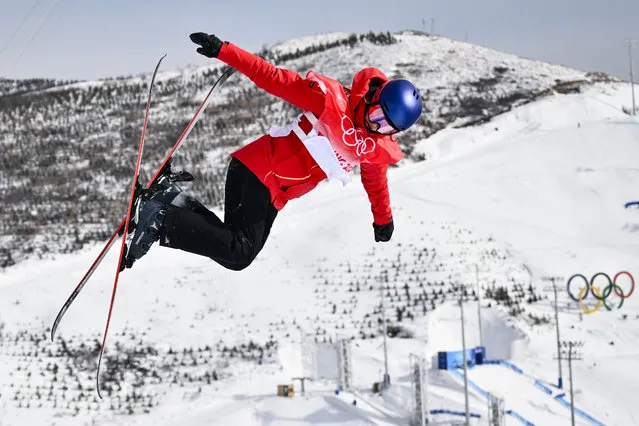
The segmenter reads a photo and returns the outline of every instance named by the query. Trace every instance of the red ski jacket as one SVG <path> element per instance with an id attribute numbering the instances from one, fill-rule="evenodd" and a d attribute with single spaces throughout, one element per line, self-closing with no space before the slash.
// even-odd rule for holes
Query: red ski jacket
<path id="1" fill-rule="evenodd" d="M 368 195 L 374 220 L 377 225 L 388 224 L 392 215 L 386 175 L 388 166 L 399 161 L 403 155 L 394 137 L 369 133 L 363 123 L 363 108 L 358 106 L 374 80 L 379 84 L 389 80 L 382 72 L 374 68 L 367 68 L 355 74 L 351 89 L 345 88 L 338 82 L 311 71 L 305 78 L 293 71 L 276 67 L 263 59 L 230 43 L 224 43 L 217 58 L 236 69 L 254 82 L 258 87 L 304 111 L 293 124 L 287 127 L 273 127 L 268 133 L 231 154 L 249 168 L 269 190 L 273 204 L 280 211 L 289 200 L 300 197 L 315 188 L 326 177 L 338 179 L 345 183 L 352 168 L 359 165 L 363 185 Z"/>

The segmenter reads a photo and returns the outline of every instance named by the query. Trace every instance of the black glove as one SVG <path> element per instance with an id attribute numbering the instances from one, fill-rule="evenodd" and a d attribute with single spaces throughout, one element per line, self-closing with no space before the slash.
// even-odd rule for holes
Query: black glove
<path id="1" fill-rule="evenodd" d="M 191 41 L 201 46 L 197 50 L 197 52 L 207 57 L 211 58 L 215 58 L 219 53 L 221 49 L 223 42 L 219 38 L 212 34 L 208 34 L 201 32 L 196 33 L 192 33 L 190 36 Z"/>
<path id="2" fill-rule="evenodd" d="M 386 242 L 390 240 L 394 230 L 394 226 L 392 216 L 389 223 L 381 225 L 379 225 L 373 222 L 374 234 L 376 242 Z"/>

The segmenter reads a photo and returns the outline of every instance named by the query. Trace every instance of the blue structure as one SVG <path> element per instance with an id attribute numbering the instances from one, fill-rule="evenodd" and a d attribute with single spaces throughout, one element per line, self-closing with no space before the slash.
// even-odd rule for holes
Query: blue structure
<path id="1" fill-rule="evenodd" d="M 433 409 L 428 412 L 432 415 L 443 414 L 448 414 L 458 416 L 465 416 L 465 412 L 461 411 L 457 411 L 445 409 Z M 481 415 L 476 413 L 469 413 L 470 417 L 475 418 L 481 418 Z"/>
<path id="2" fill-rule="evenodd" d="M 438 369 L 448 370 L 452 370 L 463 366 L 463 350 L 458 351 L 454 351 L 438 352 Z M 486 348 L 482 346 L 480 347 L 472 348 L 466 350 L 466 356 L 468 365 L 472 366 L 475 365 L 482 365 L 486 357 Z"/>

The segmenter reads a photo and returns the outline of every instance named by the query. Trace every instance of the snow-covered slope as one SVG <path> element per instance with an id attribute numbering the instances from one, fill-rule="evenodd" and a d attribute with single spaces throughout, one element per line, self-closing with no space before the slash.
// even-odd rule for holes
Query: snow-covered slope
<path id="1" fill-rule="evenodd" d="M 630 97 L 629 87 L 616 83 L 601 83 L 586 87 L 578 94 L 550 96 L 516 108 L 481 126 L 443 130 L 415 147 L 431 160 L 393 169 L 389 177 L 396 229 L 390 244 L 373 243 L 369 203 L 358 181 L 344 188 L 328 182 L 306 197 L 292 202 L 278 217 L 266 247 L 251 268 L 235 274 L 205 259 L 159 247 L 122 275 L 106 350 L 103 402 L 94 398 L 95 346 L 103 331 L 116 257 L 112 252 L 63 320 L 56 343 L 46 341 L 47 329 L 61 305 L 101 247 L 93 245 L 78 253 L 25 261 L 3 271 L 0 280 L 0 425 L 161 424 L 165 425 L 228 424 L 401 424 L 405 422 L 408 390 L 408 353 L 425 353 L 429 359 L 439 351 L 461 349 L 459 311 L 454 302 L 463 284 L 472 295 L 477 268 L 484 310 L 483 339 L 489 358 L 508 358 L 525 372 L 528 379 L 556 383 L 555 331 L 543 276 L 637 271 L 639 215 L 623 209 L 623 202 L 637 198 L 639 121 L 620 112 Z M 639 303 L 631 296 L 618 311 L 579 315 L 560 285 L 560 324 L 563 339 L 584 340 L 583 360 L 573 363 L 576 405 L 606 425 L 630 425 L 639 422 L 633 391 L 637 383 Z M 321 340 L 341 336 L 354 337 L 353 362 L 358 405 L 350 406 L 351 395 L 333 396 L 330 383 L 314 383 L 306 398 L 281 399 L 272 397 L 276 385 L 292 380 L 290 360 L 279 356 L 282 348 L 298 340 L 300 329 Z M 536 425 L 552 425 L 569 421 L 569 410 L 522 378 L 503 370 L 478 369 L 470 377 L 505 398 L 506 408 L 520 411 Z M 372 383 L 380 379 L 383 363 L 379 326 L 379 277 L 386 270 L 387 317 L 416 333 L 414 339 L 390 339 L 392 390 L 384 401 L 367 393 Z M 449 372 L 430 371 L 429 407 L 463 410 L 463 393 L 459 379 Z M 474 302 L 466 304 L 467 346 L 479 344 Z M 486 417 L 486 401 L 473 390 L 470 409 Z M 494 289 L 504 288 L 511 303 L 495 300 Z"/>

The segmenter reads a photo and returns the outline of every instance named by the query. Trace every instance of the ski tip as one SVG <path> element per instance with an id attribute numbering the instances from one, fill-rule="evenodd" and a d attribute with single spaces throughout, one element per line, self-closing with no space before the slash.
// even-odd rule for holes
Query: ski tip
<path id="1" fill-rule="evenodd" d="M 99 365 L 98 368 L 96 375 L 96 391 L 98 396 L 101 400 L 103 399 L 101 393 L 100 389 L 99 376 Z"/>
<path id="2" fill-rule="evenodd" d="M 61 319 L 61 314 L 59 313 L 54 322 L 51 328 L 50 334 L 51 342 L 53 342 L 55 337 L 56 332 Z"/>

